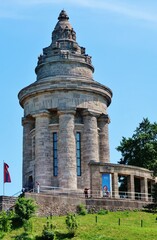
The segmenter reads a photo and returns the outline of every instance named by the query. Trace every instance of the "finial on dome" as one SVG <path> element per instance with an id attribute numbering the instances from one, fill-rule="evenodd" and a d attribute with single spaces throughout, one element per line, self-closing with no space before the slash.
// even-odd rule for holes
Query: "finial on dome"
<path id="1" fill-rule="evenodd" d="M 58 19 L 60 21 L 64 20 L 68 20 L 69 18 L 65 10 L 63 9 L 60 13 Z"/>

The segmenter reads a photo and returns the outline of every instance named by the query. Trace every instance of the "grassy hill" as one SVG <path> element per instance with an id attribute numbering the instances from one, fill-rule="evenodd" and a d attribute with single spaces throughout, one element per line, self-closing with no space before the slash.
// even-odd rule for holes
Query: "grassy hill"
<path id="1" fill-rule="evenodd" d="M 65 216 L 58 217 L 54 216 L 50 221 L 53 225 L 56 225 L 57 239 L 62 240 L 60 239 L 91 240 L 133 240 L 157 240 L 157 221 L 156 219 L 157 215 L 152 214 L 144 212 L 133 212 L 125 211 L 123 212 L 109 212 L 104 215 L 88 214 L 84 216 L 77 216 L 77 220 L 79 224 L 79 226 L 75 236 L 73 238 L 69 236 L 66 226 L 65 221 Z M 41 236 L 43 228 L 47 221 L 47 218 L 34 217 L 32 220 L 33 229 L 31 234 L 32 238 L 29 239 L 35 239 L 35 236 Z M 23 238 L 15 238 L 24 232 L 23 228 L 18 229 L 14 230 L 9 233 L 7 233 L 3 239 L 7 240 L 18 239 L 25 239 Z"/>

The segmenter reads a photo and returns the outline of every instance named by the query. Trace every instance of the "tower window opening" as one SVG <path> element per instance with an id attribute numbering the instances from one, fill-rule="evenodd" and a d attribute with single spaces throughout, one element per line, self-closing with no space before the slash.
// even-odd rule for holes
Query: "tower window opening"
<path id="1" fill-rule="evenodd" d="M 32 160 L 36 159 L 35 158 L 35 136 L 32 136 Z"/>
<path id="2" fill-rule="evenodd" d="M 57 146 L 57 141 L 58 143 L 57 138 L 57 132 L 54 132 L 53 135 L 53 174 L 54 176 L 58 176 L 58 161 Z"/>
<path id="3" fill-rule="evenodd" d="M 81 134 L 82 133 L 78 132 L 76 134 L 76 157 L 77 171 L 77 176 L 81 176 Z"/>

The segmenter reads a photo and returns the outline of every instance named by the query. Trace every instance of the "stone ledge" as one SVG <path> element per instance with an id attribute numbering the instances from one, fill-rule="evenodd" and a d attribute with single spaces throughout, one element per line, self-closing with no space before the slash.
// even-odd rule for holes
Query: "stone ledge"
<path id="1" fill-rule="evenodd" d="M 41 82 L 36 82 L 23 89 L 19 92 L 18 96 L 21 106 L 23 106 L 26 99 L 29 98 L 30 98 L 40 93 L 41 94 L 47 92 L 51 93 L 55 91 L 61 92 L 62 91 L 76 91 L 81 92 L 81 91 L 85 92 L 89 92 L 97 94 L 103 96 L 107 101 L 107 105 L 109 106 L 111 102 L 112 95 L 112 91 L 110 89 L 103 85 L 95 81 L 90 80 L 88 81 L 80 80 L 78 79 L 72 80 L 68 79 L 70 80 L 59 80 L 53 81 L 49 80 Z"/>

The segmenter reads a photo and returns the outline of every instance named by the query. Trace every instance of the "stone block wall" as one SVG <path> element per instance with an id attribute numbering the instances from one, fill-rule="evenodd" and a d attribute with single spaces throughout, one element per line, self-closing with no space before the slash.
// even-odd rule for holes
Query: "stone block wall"
<path id="1" fill-rule="evenodd" d="M 88 211 L 92 213 L 97 212 L 101 209 L 112 211 L 116 211 L 133 210 L 142 210 L 145 205 L 150 204 L 143 201 L 134 201 L 127 199 L 111 199 L 107 198 L 105 199 L 90 199 L 86 200 L 86 204 Z"/>
<path id="2" fill-rule="evenodd" d="M 145 205 L 149 204 L 149 202 L 139 201 L 135 201 L 127 199 L 114 199 L 106 198 L 94 199 L 88 198 L 90 199 L 84 199 L 84 196 L 79 198 L 76 194 L 72 195 L 54 195 L 30 193 L 26 193 L 26 197 L 30 199 L 30 197 L 34 199 L 38 205 L 38 209 L 37 214 L 39 216 L 50 216 L 48 215 L 57 216 L 65 215 L 68 213 L 76 213 L 77 211 L 77 206 L 81 204 L 82 204 L 86 207 L 89 212 L 93 213 L 97 212 L 101 209 L 112 211 L 134 210 L 142 210 Z"/>
<path id="3" fill-rule="evenodd" d="M 17 199 L 17 197 L 7 196 L 0 196 L 0 211 L 5 210 L 6 211 L 11 208 L 14 207 L 15 203 Z"/>
<path id="4" fill-rule="evenodd" d="M 40 216 L 47 216 L 51 214 L 53 216 L 65 215 L 68 213 L 72 212 L 76 213 L 78 204 L 79 205 L 80 204 L 86 205 L 85 200 L 84 198 L 78 198 L 77 195 L 69 196 L 71 195 L 51 195 L 45 194 L 27 193 L 24 195 L 28 198 L 33 198 L 36 202 L 38 205 L 37 215 Z"/>

